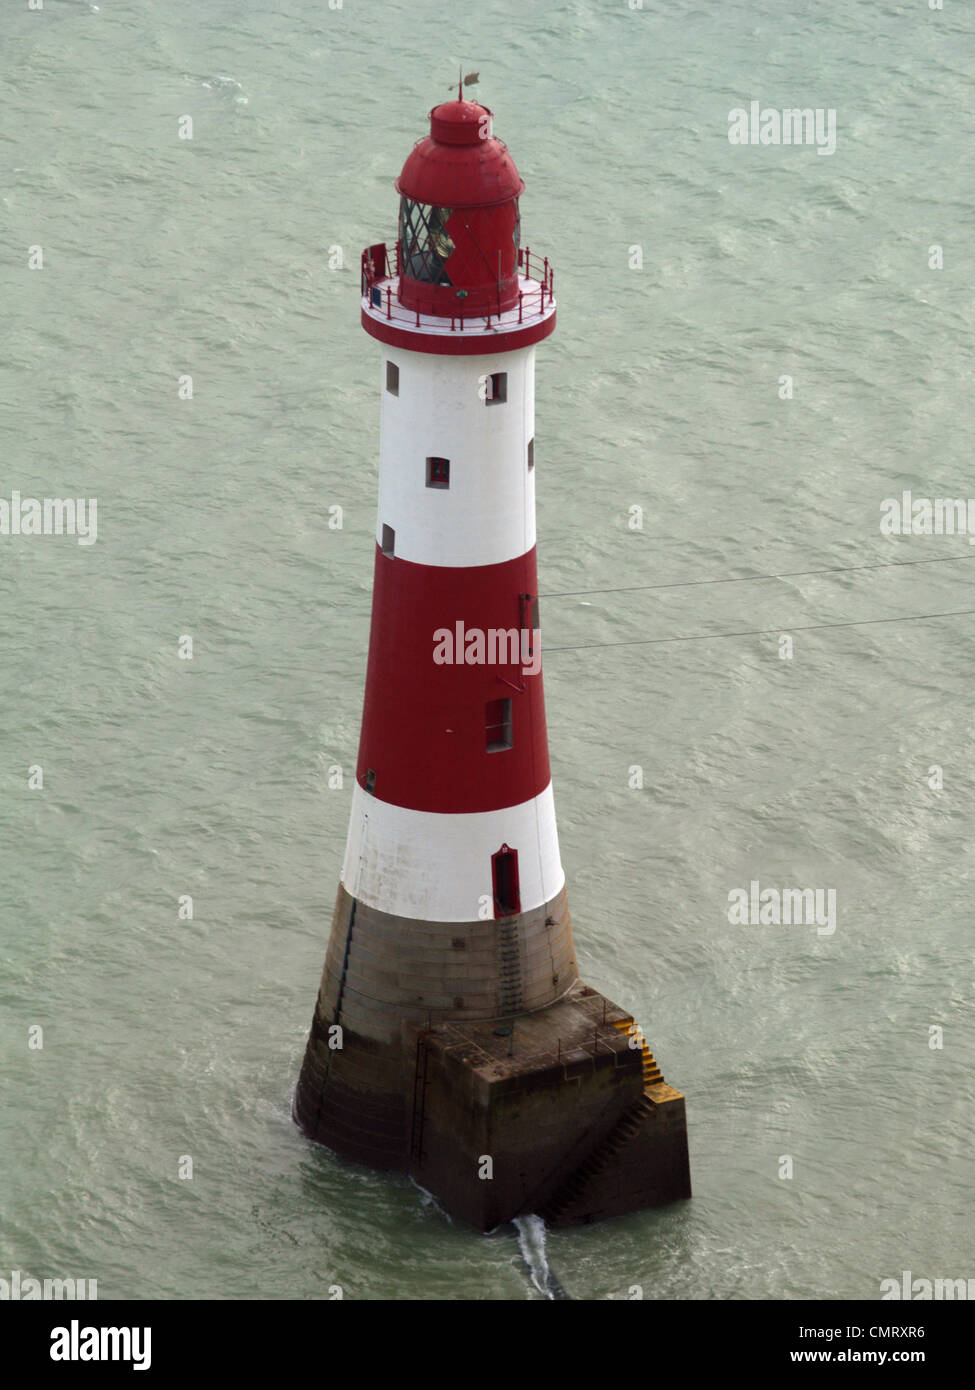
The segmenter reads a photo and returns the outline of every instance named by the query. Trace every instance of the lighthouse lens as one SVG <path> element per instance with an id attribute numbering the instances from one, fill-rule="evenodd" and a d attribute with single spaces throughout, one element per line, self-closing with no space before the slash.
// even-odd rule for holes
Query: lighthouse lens
<path id="1" fill-rule="evenodd" d="M 413 279 L 430 284 L 450 285 L 451 281 L 444 265 L 455 249 L 454 244 L 447 232 L 446 225 L 454 209 L 445 207 L 425 205 L 403 197 L 400 204 L 399 235 L 402 272 Z"/>

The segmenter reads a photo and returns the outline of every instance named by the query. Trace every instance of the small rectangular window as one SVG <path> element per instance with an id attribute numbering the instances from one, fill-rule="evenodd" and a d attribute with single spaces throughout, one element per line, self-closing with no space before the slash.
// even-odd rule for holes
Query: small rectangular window
<path id="1" fill-rule="evenodd" d="M 450 463 L 449 459 L 438 457 L 426 457 L 426 487 L 449 488 Z"/>
<path id="2" fill-rule="evenodd" d="M 490 752 L 503 751 L 512 747 L 512 701 L 509 697 L 487 702 L 485 710 L 486 751 Z"/>
<path id="3" fill-rule="evenodd" d="M 389 394 L 398 395 L 399 391 L 399 366 L 390 361 L 386 361 L 386 389 Z"/>
<path id="4" fill-rule="evenodd" d="M 383 555 L 390 558 L 394 558 L 395 552 L 395 529 L 386 524 L 383 524 L 382 531 L 381 550 Z"/>
<path id="5" fill-rule="evenodd" d="M 374 792 L 376 777 L 375 770 L 369 769 L 366 774 L 365 785 L 365 791 L 371 794 Z"/>
<path id="6" fill-rule="evenodd" d="M 485 400 L 488 405 L 507 402 L 507 372 L 500 372 L 489 375 Z"/>
<path id="7" fill-rule="evenodd" d="M 529 470 L 533 469 L 534 465 L 534 436 L 528 441 L 527 452 L 527 465 Z"/>

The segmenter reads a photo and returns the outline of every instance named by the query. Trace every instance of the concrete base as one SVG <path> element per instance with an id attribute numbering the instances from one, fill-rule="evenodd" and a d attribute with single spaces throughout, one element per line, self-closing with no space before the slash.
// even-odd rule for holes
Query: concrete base
<path id="1" fill-rule="evenodd" d="M 314 1028 L 296 1100 L 296 1117 L 306 1133 L 351 1158 L 406 1171 L 451 1214 L 484 1231 L 518 1215 L 536 1212 L 554 1227 L 590 1222 L 691 1196 L 684 1097 L 664 1082 L 641 1038 L 631 1016 L 578 981 L 563 999 L 535 1012 L 501 1020 L 453 1020 L 430 1026 L 403 1021 L 397 1068 L 390 1057 L 370 1059 L 385 1076 L 381 1101 L 365 1055 L 360 1087 L 345 1065 L 340 1089 L 330 1083 L 321 1021 Z M 400 1088 L 391 1084 L 398 1069 Z"/>
<path id="2" fill-rule="evenodd" d="M 633 1019 L 580 981 L 567 998 L 539 1012 L 501 1023 L 449 1024 L 414 1034 L 418 1061 L 416 1096 L 412 1111 L 410 1170 L 416 1181 L 435 1195 L 450 1213 L 485 1231 L 521 1213 L 540 1212 L 551 1226 L 579 1224 L 691 1196 L 683 1095 L 659 1080 L 644 1088 L 644 1052 L 631 1046 L 626 1029 Z"/>

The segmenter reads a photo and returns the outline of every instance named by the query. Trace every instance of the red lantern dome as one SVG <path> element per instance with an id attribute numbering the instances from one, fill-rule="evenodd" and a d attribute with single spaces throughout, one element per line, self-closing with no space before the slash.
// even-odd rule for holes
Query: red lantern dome
<path id="1" fill-rule="evenodd" d="M 525 186 L 505 145 L 491 134 L 492 112 L 473 101 L 452 100 L 430 111 L 431 133 L 412 150 L 395 185 L 401 196 L 398 239 L 399 301 L 404 307 L 425 314 L 444 316 L 501 313 L 518 301 L 519 197 Z"/>

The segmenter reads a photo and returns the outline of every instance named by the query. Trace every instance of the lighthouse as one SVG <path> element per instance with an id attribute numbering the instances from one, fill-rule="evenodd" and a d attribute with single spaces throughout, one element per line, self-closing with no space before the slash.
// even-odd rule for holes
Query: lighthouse
<path id="1" fill-rule="evenodd" d="M 581 981 L 573 941 L 547 745 L 536 556 L 535 348 L 556 328 L 554 273 L 548 258 L 522 243 L 519 199 L 525 187 L 506 145 L 493 135 L 493 112 L 459 95 L 431 110 L 429 135 L 415 143 L 398 179 L 398 240 L 363 251 L 361 322 L 380 347 L 380 435 L 373 602 L 361 733 L 347 839 L 325 965 L 293 1106 L 304 1134 L 349 1160 L 408 1173 L 452 1214 L 485 1231 L 519 1214 L 538 1211 L 552 1226 L 583 1223 L 690 1196 L 684 1096 L 667 1084 L 634 1017 Z M 540 442 L 536 469 L 546 475 L 546 450 Z"/>

